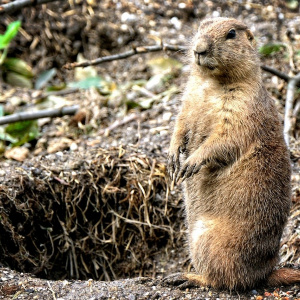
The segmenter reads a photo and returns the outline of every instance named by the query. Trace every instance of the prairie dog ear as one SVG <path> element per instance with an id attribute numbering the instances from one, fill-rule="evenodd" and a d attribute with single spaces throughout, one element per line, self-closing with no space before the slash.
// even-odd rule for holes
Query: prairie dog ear
<path id="1" fill-rule="evenodd" d="M 253 41 L 254 40 L 254 36 L 252 32 L 251 33 L 250 29 L 246 29 L 246 33 L 248 40 Z"/>
<path id="2" fill-rule="evenodd" d="M 246 29 L 246 33 L 247 37 L 250 42 L 252 46 L 256 47 L 256 41 L 255 41 L 253 33 L 249 30 L 251 29 Z"/>

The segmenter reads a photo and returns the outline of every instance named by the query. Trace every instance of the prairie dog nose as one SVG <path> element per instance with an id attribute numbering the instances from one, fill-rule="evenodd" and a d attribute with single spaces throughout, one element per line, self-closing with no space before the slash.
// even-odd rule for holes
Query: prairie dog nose
<path id="1" fill-rule="evenodd" d="M 199 58 L 200 56 L 204 56 L 208 53 L 207 52 L 206 50 L 200 52 L 195 50 L 194 49 L 194 54 L 196 58 Z"/>
<path id="2" fill-rule="evenodd" d="M 194 47 L 194 53 L 200 54 L 201 55 L 205 55 L 207 52 L 209 48 L 209 41 L 208 43 L 207 39 L 201 38 L 199 38 L 195 46 Z"/>
<path id="3" fill-rule="evenodd" d="M 194 50 L 195 61 L 197 65 L 198 63 L 199 67 L 203 62 L 203 59 L 204 57 L 207 53 L 207 51 L 205 50 L 201 52 L 196 52 L 198 51 Z M 202 63 L 201 62 L 202 60 Z"/>
<path id="4" fill-rule="evenodd" d="M 208 49 L 209 47 L 208 42 L 203 39 L 200 39 L 195 46 L 193 50 L 195 58 L 195 62 L 199 65 L 201 65 L 201 62 L 208 53 Z"/>
<path id="5" fill-rule="evenodd" d="M 195 62 L 199 65 L 203 64 L 203 60 L 207 54 L 207 50 L 203 48 L 202 49 L 198 47 L 197 46 L 196 50 L 193 51 L 194 53 L 195 58 Z"/>

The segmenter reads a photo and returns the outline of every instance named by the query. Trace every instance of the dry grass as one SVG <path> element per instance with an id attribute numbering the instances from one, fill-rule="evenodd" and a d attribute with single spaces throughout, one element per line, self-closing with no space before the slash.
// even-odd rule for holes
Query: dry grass
<path id="1" fill-rule="evenodd" d="M 8 263 L 10 267 L 23 271 L 31 272 L 43 277 L 62 278 L 93 278 L 109 280 L 126 276 L 143 275 L 151 273 L 153 255 L 158 251 L 170 251 L 176 244 L 181 243 L 184 232 L 183 222 L 178 222 L 178 218 L 183 218 L 182 206 L 169 195 L 165 165 L 138 152 L 121 148 L 113 148 L 108 150 L 103 149 L 93 150 L 83 156 L 78 153 L 60 155 L 51 155 L 46 158 L 36 158 L 31 162 L 7 172 L 7 178 L 0 188 L 0 246 L 2 250 L 0 254 L 0 261 Z"/>

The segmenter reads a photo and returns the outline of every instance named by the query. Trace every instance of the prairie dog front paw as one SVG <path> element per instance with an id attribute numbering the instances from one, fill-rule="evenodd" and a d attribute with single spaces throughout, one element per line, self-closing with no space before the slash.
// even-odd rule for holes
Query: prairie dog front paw
<path id="1" fill-rule="evenodd" d="M 185 154 L 186 150 L 186 144 L 187 146 L 186 139 L 180 139 L 182 140 L 177 139 L 177 141 L 173 136 L 171 143 L 171 145 L 169 149 L 168 160 L 168 167 L 169 175 L 172 181 L 175 180 L 177 175 L 180 170 L 181 167 L 180 158 L 181 155 Z"/>

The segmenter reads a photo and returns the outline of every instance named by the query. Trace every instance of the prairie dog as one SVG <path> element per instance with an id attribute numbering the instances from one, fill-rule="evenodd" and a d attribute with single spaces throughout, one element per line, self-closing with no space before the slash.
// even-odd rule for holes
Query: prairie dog
<path id="1" fill-rule="evenodd" d="M 201 22 L 190 51 L 191 69 L 182 99 L 182 108 L 177 118 L 170 146 L 168 166 L 171 178 L 175 181 L 182 180 L 183 184 L 190 255 L 196 274 L 183 274 L 182 278 L 200 285 L 207 285 L 217 288 L 244 290 L 265 282 L 270 285 L 279 285 L 300 282 L 300 271 L 286 268 L 273 270 L 277 263 L 281 235 L 288 216 L 291 202 L 290 165 L 289 153 L 283 138 L 281 121 L 273 101 L 262 85 L 260 63 L 253 34 L 246 25 L 236 19 L 212 18 Z"/>

